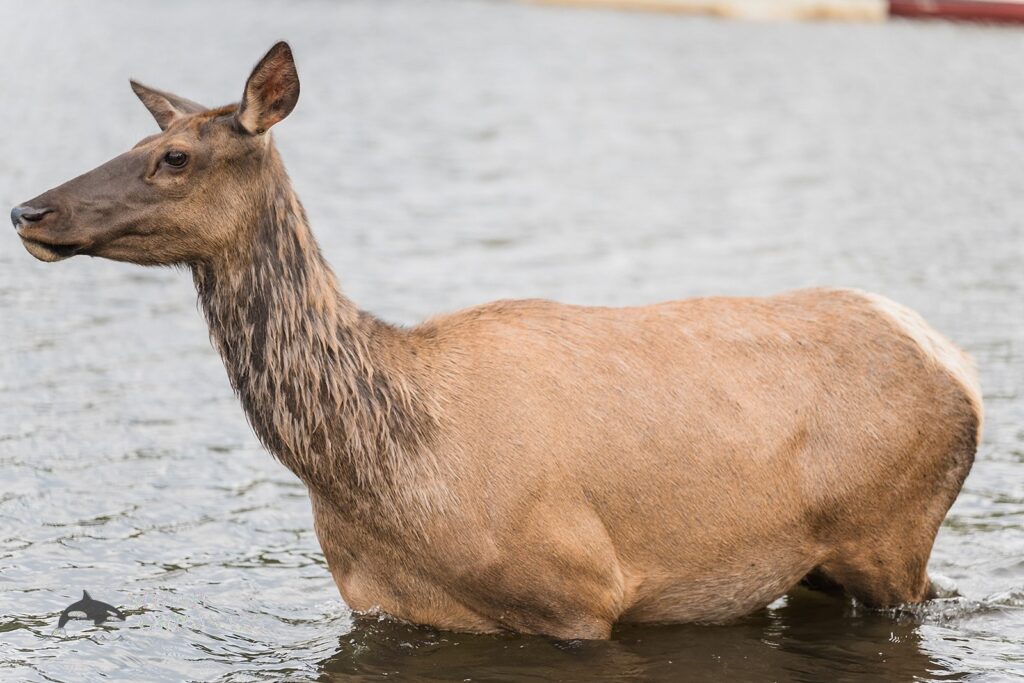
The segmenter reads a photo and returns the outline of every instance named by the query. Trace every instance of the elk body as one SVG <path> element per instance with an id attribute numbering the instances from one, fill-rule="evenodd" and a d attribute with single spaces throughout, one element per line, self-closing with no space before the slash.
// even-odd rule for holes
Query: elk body
<path id="1" fill-rule="evenodd" d="M 970 360 L 914 313 L 882 297 L 851 290 L 806 290 L 765 298 L 704 298 L 633 308 L 587 308 L 537 300 L 497 302 L 431 319 L 409 330 L 391 326 L 364 312 L 342 295 L 317 246 L 267 130 L 293 110 L 300 88 L 289 48 L 280 42 L 251 73 L 240 104 L 211 110 L 176 96 L 132 84 L 163 130 L 117 158 L 14 209 L 11 217 L 28 251 L 47 262 L 81 253 L 144 264 L 184 264 L 191 269 L 211 335 L 252 426 L 266 447 L 308 486 L 318 538 L 341 595 L 357 611 L 376 609 L 410 621 L 469 631 L 511 630 L 567 638 L 606 638 L 615 622 L 722 622 L 765 606 L 808 576 L 877 607 L 923 601 L 931 591 L 926 566 L 935 535 L 971 467 L 981 428 L 981 398 Z"/>

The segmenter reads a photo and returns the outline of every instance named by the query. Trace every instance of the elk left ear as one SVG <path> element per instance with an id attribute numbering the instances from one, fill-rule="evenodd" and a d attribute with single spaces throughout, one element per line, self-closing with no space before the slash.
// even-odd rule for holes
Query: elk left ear
<path id="1" fill-rule="evenodd" d="M 235 119 L 242 129 L 253 135 L 262 134 L 272 126 L 286 117 L 294 108 L 298 100 L 300 87 L 297 72 L 291 50 L 288 44 L 282 41 L 275 44 L 256 66 L 247 80 L 242 100 Z"/>
<path id="2" fill-rule="evenodd" d="M 207 110 L 204 106 L 173 94 L 147 87 L 133 80 L 130 80 L 131 88 L 154 117 L 162 130 L 166 130 L 174 120 L 189 114 Z"/>

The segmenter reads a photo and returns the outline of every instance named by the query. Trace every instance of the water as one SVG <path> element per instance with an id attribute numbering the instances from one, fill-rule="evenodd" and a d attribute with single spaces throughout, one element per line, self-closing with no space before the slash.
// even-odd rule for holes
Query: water
<path id="1" fill-rule="evenodd" d="M 35 1 L 0 5 L 6 50 L 0 65 L 0 206 L 8 207 L 107 159 L 156 129 L 127 86 L 129 76 L 215 106 L 236 99 L 252 64 L 279 37 L 293 42 L 303 84 L 303 98 L 276 136 L 320 241 L 349 295 L 386 319 L 403 322 L 500 297 L 546 297 L 579 303 L 630 304 L 712 293 L 766 293 L 813 284 L 860 286 L 908 303 L 973 354 L 981 367 L 987 410 L 985 439 L 972 474 L 941 532 L 930 565 L 962 594 L 915 610 L 881 615 L 801 591 L 732 626 L 620 629 L 611 642 L 554 645 L 543 639 L 444 633 L 353 616 L 338 597 L 318 549 L 304 488 L 255 442 L 211 347 L 187 275 L 82 258 L 55 265 L 36 263 L 8 230 L 0 250 L 0 678 L 20 681 L 169 680 L 748 680 L 752 681 L 1001 680 L 1024 675 L 1024 136 L 1024 34 L 1020 30 L 935 24 L 837 25 L 739 24 L 691 18 L 472 2 L 70 3 Z M 84 590 L 127 611 L 129 621 L 96 627 L 79 621 L 54 635 L 58 613 Z"/>

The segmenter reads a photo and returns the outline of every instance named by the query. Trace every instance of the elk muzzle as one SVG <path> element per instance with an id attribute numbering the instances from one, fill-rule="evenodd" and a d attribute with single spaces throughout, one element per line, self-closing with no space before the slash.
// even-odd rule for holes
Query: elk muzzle
<path id="1" fill-rule="evenodd" d="M 56 209 L 44 206 L 25 204 L 13 208 L 10 215 L 13 224 L 27 251 L 39 260 L 49 262 L 59 261 L 79 253 L 83 245 L 63 240 L 53 230 L 59 218 L 59 213 Z"/>
<path id="2" fill-rule="evenodd" d="M 23 205 L 14 208 L 11 212 L 11 220 L 16 229 L 20 227 L 22 223 L 36 223 L 48 214 L 52 213 L 52 209 L 46 208 L 35 208 Z"/>

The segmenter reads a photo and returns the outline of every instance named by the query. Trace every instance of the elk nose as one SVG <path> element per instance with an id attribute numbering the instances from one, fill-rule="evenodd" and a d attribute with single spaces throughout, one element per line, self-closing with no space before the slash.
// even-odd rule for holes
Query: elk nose
<path id="1" fill-rule="evenodd" d="M 39 209 L 24 205 L 13 208 L 10 215 L 12 223 L 16 229 L 24 224 L 37 222 L 54 210 L 47 208 Z"/>

